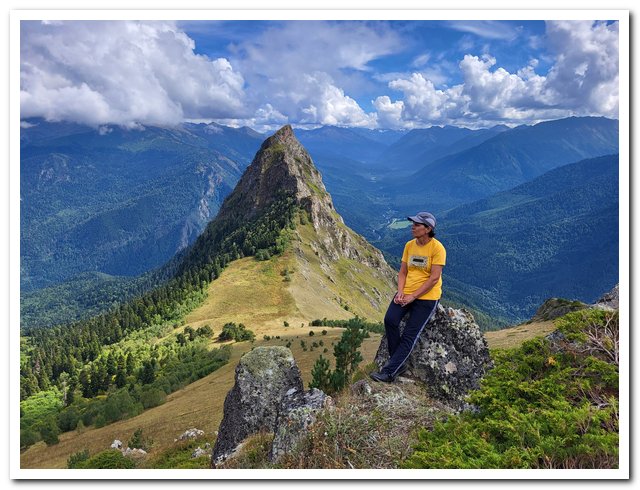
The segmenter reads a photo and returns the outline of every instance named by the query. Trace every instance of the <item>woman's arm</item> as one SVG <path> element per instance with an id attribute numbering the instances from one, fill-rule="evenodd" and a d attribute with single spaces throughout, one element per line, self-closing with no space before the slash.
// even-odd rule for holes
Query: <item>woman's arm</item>
<path id="1" fill-rule="evenodd" d="M 419 297 L 425 294 L 431 290 L 437 283 L 440 278 L 442 273 L 443 267 L 442 265 L 432 265 L 430 277 L 419 287 L 416 291 L 409 295 L 403 295 L 402 302 L 403 306 L 410 303 Z"/>
<path id="2" fill-rule="evenodd" d="M 398 290 L 394 299 L 395 304 L 402 304 L 404 300 L 405 295 L 404 294 L 404 289 L 407 275 L 408 271 L 408 267 L 406 262 L 401 262 L 400 270 L 398 276 Z"/>

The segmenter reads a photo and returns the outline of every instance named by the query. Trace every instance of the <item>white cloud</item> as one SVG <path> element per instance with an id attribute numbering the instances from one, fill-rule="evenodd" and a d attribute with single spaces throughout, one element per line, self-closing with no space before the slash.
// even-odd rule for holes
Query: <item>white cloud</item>
<path id="1" fill-rule="evenodd" d="M 250 89 L 249 95 L 253 105 L 257 106 L 267 103 L 286 116 L 291 123 L 375 127 L 375 114 L 367 114 L 349 94 L 348 89 L 358 90 L 363 82 L 361 74 L 370 72 L 369 63 L 378 58 L 392 53 L 402 47 L 399 37 L 382 23 L 372 25 L 362 22 L 345 22 L 303 21 L 280 24 L 267 30 L 257 37 L 234 47 L 236 55 L 232 61 L 242 72 Z"/>
<path id="2" fill-rule="evenodd" d="M 231 65 L 228 60 L 222 58 L 214 60 L 195 54 L 193 41 L 170 22 L 98 21 L 81 21 L 46 23 L 23 21 L 21 25 L 21 117 L 43 117 L 54 120 L 70 120 L 97 126 L 110 123 L 133 127 L 142 124 L 173 125 L 185 119 L 208 118 L 248 114 L 243 104 L 244 79 Z"/>
<path id="3" fill-rule="evenodd" d="M 441 120 L 443 115 L 442 111 L 449 96 L 443 90 L 436 90 L 433 82 L 424 78 L 422 74 L 418 73 L 414 73 L 410 79 L 402 79 L 393 81 L 389 83 L 389 87 L 395 90 L 404 92 L 404 110 L 403 115 L 406 119 L 411 120 L 417 119 L 422 121 Z"/>
<path id="4" fill-rule="evenodd" d="M 392 102 L 390 98 L 386 95 L 377 97 L 373 103 L 378 115 L 378 123 L 380 127 L 392 129 L 397 129 L 407 127 L 407 122 L 403 121 L 402 116 L 404 105 L 403 101 Z"/>
<path id="5" fill-rule="evenodd" d="M 140 124 L 172 125 L 185 121 L 215 121 L 267 131 L 282 124 L 409 128 L 440 124 L 455 124 L 473 127 L 528 122 L 572 115 L 602 115 L 618 117 L 618 23 L 579 21 L 547 22 L 547 33 L 530 38 L 529 47 L 547 48 L 534 54 L 551 68 L 545 73 L 538 73 L 539 63 L 534 57 L 524 66 L 507 71 L 491 53 L 489 45 L 479 46 L 476 36 L 511 43 L 523 32 L 502 22 L 449 22 L 448 27 L 471 34 L 462 37 L 458 45 L 472 39 L 471 50 L 456 64 L 443 53 L 419 47 L 404 66 L 381 59 L 404 50 L 406 44 L 387 22 L 346 22 L 312 21 L 278 22 L 230 47 L 229 57 L 213 59 L 194 53 L 195 43 L 174 22 L 93 21 L 43 22 L 24 21 L 21 25 L 21 116 L 83 122 L 99 127 L 109 123 L 138 128 Z M 375 112 L 367 112 L 358 102 L 365 93 Z M 395 99 L 377 86 L 380 81 L 396 92 Z M 388 72 L 376 73 L 373 67 L 390 67 Z M 401 71 L 410 64 L 411 71 Z M 452 79 L 457 85 L 446 85 Z"/>
<path id="6" fill-rule="evenodd" d="M 299 102 L 299 108 L 296 114 L 297 123 L 309 124 L 336 125 L 362 127 L 375 127 L 375 117 L 366 114 L 354 99 L 346 95 L 342 89 L 333 84 L 333 80 L 325 73 L 320 72 L 304 75 L 304 81 L 299 86 L 303 88 L 304 95 Z"/>
<path id="7" fill-rule="evenodd" d="M 411 64 L 412 67 L 419 68 L 425 66 L 429 61 L 431 57 L 430 53 L 425 53 L 416 57 Z"/>
<path id="8" fill-rule="evenodd" d="M 514 40 L 518 35 L 520 30 L 510 25 L 499 21 L 483 20 L 458 20 L 454 21 L 449 21 L 445 23 L 451 28 L 459 31 L 471 33 L 483 38 L 503 40 Z"/>
<path id="9" fill-rule="evenodd" d="M 574 115 L 601 115 L 618 118 L 618 23 L 579 21 L 547 22 L 547 38 L 551 52 L 555 54 L 554 64 L 546 75 L 537 74 L 538 61 L 532 58 L 527 65 L 512 73 L 499 66 L 496 58 L 486 53 L 482 57 L 466 54 L 459 64 L 462 83 L 453 87 L 439 90 L 424 71 L 395 79 L 389 82 L 389 88 L 403 93 L 401 99 L 393 103 L 388 96 L 376 98 L 380 122 L 387 121 L 397 127 L 410 127 L 446 124 L 473 126 L 488 126 L 499 123 L 528 123 Z"/>
<path id="10" fill-rule="evenodd" d="M 596 113 L 614 117 L 618 116 L 619 82 L 619 46 L 618 23 L 608 25 L 604 22 L 578 21 L 555 21 L 547 23 L 547 37 L 553 50 L 557 53 L 556 62 L 547 77 L 548 89 L 553 92 L 555 104 L 570 109 L 578 109 L 586 113 Z"/>

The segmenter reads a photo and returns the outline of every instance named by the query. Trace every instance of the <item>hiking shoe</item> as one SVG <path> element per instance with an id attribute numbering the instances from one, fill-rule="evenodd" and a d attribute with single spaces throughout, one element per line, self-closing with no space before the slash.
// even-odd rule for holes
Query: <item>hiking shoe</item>
<path id="1" fill-rule="evenodd" d="M 373 372 L 369 374 L 370 378 L 374 380 L 375 381 L 391 383 L 395 380 L 395 377 L 391 375 L 384 372 Z"/>

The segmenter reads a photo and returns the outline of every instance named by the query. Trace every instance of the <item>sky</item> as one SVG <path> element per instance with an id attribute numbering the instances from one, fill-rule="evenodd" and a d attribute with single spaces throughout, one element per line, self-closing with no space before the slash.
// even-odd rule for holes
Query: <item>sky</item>
<path id="1" fill-rule="evenodd" d="M 308 128 L 324 125 L 378 129 L 408 129 L 448 125 L 480 128 L 503 124 L 513 126 L 572 116 L 601 116 L 618 119 L 619 102 L 618 23 L 604 21 L 458 20 L 392 21 L 388 20 L 238 21 L 135 21 L 131 20 L 57 21 L 22 20 L 20 38 L 20 119 L 37 117 L 78 122 L 97 127 L 113 124 L 135 129 L 144 125 L 174 126 L 184 122 L 216 122 L 232 126 L 248 126 L 263 133 L 287 124 Z"/>

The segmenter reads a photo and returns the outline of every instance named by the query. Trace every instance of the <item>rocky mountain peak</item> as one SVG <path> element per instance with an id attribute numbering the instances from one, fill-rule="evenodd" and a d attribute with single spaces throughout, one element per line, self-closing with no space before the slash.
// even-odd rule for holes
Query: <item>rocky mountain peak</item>
<path id="1" fill-rule="evenodd" d="M 314 250 L 317 255 L 335 260 L 342 258 L 355 259 L 364 264 L 380 269 L 390 270 L 381 253 L 345 225 L 341 216 L 336 212 L 330 195 L 325 188 L 321 175 L 315 166 L 310 155 L 297 139 L 290 125 L 286 125 L 264 141 L 252 162 L 241 178 L 232 194 L 225 200 L 217 219 L 250 220 L 283 195 L 293 197 L 299 207 L 305 211 L 318 237 Z"/>
<path id="2" fill-rule="evenodd" d="M 264 141 L 258 152 L 220 211 L 220 215 L 235 214 L 240 210 L 245 218 L 250 218 L 284 194 L 295 197 L 296 201 L 306 209 L 312 208 L 309 202 L 312 198 L 324 200 L 324 206 L 332 210 L 333 205 L 320 176 L 309 154 L 296 138 L 290 125 L 286 125 Z"/>

